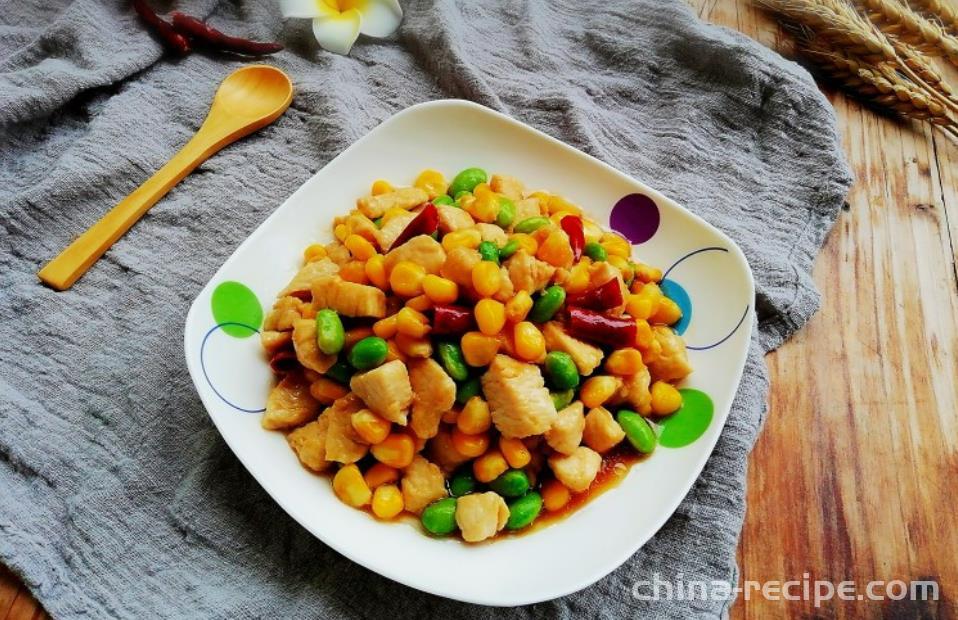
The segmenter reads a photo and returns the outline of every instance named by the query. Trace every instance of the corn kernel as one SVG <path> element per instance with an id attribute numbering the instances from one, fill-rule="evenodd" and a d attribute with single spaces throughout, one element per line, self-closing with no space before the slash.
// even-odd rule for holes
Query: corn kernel
<path id="1" fill-rule="evenodd" d="M 646 350 L 651 347 L 654 340 L 654 334 L 648 321 L 641 319 L 636 319 L 636 336 L 635 345 L 641 350 Z"/>
<path id="2" fill-rule="evenodd" d="M 525 251 L 532 256 L 536 255 L 539 245 L 535 238 L 526 233 L 515 233 L 510 238 L 510 240 L 517 240 L 520 249 Z"/>
<path id="3" fill-rule="evenodd" d="M 661 353 L 661 344 L 658 339 L 653 337 L 650 342 L 648 347 L 642 351 L 643 362 L 647 365 L 651 364 L 656 360 L 657 360 Z"/>
<path id="4" fill-rule="evenodd" d="M 476 434 L 471 434 L 463 433 L 458 427 L 453 429 L 451 439 L 454 448 L 461 456 L 472 458 L 477 457 L 485 453 L 489 446 L 489 435 L 484 433 Z"/>
<path id="5" fill-rule="evenodd" d="M 385 211 L 382 217 L 382 224 L 384 225 L 392 219 L 396 217 L 405 217 L 409 216 L 409 212 L 407 210 L 400 207 L 391 207 Z"/>
<path id="6" fill-rule="evenodd" d="M 485 432 L 491 427 L 492 423 L 490 411 L 487 402 L 477 395 L 468 400 L 457 418 L 457 428 L 462 432 L 469 435 L 474 435 Z"/>
<path id="7" fill-rule="evenodd" d="M 473 463 L 473 472 L 476 479 L 482 483 L 488 483 L 494 480 L 503 473 L 509 469 L 508 463 L 502 454 L 498 449 L 492 449 L 479 456 Z"/>
<path id="8" fill-rule="evenodd" d="M 564 211 L 576 215 L 581 215 L 581 210 L 579 207 L 562 197 L 557 195 L 549 195 L 546 202 L 546 206 L 550 214 Z"/>
<path id="9" fill-rule="evenodd" d="M 474 308 L 475 319 L 480 331 L 484 334 L 491 336 L 498 334 L 503 328 L 506 322 L 505 307 L 501 302 L 487 298 L 479 301 Z"/>
<path id="10" fill-rule="evenodd" d="M 357 234 L 353 233 L 345 239 L 344 244 L 356 260 L 365 261 L 377 254 L 376 248 L 365 238 Z"/>
<path id="11" fill-rule="evenodd" d="M 499 265 L 491 261 L 481 261 L 473 267 L 472 274 L 472 281 L 473 287 L 479 295 L 486 297 L 490 297 L 498 291 L 501 285 L 501 277 Z"/>
<path id="12" fill-rule="evenodd" d="M 337 224 L 334 228 L 334 236 L 341 242 L 345 240 L 348 236 L 350 232 L 348 227 L 344 224 Z"/>
<path id="13" fill-rule="evenodd" d="M 608 262 L 619 270 L 624 281 L 629 282 L 633 280 L 634 274 L 634 267 L 630 261 L 622 257 L 613 255 L 608 257 Z"/>
<path id="14" fill-rule="evenodd" d="M 363 326 L 365 327 L 356 327 L 345 331 L 344 348 L 347 353 L 359 340 L 374 335 L 372 328 Z"/>
<path id="15" fill-rule="evenodd" d="M 425 276 L 425 269 L 420 265 L 411 261 L 399 261 L 392 270 L 389 277 L 390 286 L 395 294 L 405 297 L 414 297 L 422 294 L 422 281 Z"/>
<path id="16" fill-rule="evenodd" d="M 660 301 L 664 296 L 657 284 L 653 283 L 646 283 L 641 285 L 636 294 L 640 299 L 648 300 L 650 304 L 653 314 L 658 307 Z"/>
<path id="17" fill-rule="evenodd" d="M 384 259 L 383 255 L 377 254 L 366 261 L 364 268 L 366 277 L 373 285 L 382 290 L 387 290 L 389 282 L 385 272 Z"/>
<path id="18" fill-rule="evenodd" d="M 567 279 L 563 286 L 567 293 L 572 294 L 577 294 L 585 292 L 590 287 L 590 274 L 589 269 L 592 263 L 587 257 L 583 257 L 580 262 L 573 266 Z"/>
<path id="19" fill-rule="evenodd" d="M 682 310 L 675 301 L 667 297 L 662 297 L 659 302 L 658 307 L 650 319 L 652 323 L 668 325 L 676 324 L 682 317 Z"/>
<path id="20" fill-rule="evenodd" d="M 651 387 L 651 409 L 653 414 L 660 415 L 668 415 L 673 413 L 679 409 L 682 405 L 683 401 L 681 393 L 672 385 L 663 381 L 655 381 Z"/>
<path id="21" fill-rule="evenodd" d="M 513 438 L 500 437 L 499 444 L 499 449 L 511 468 L 520 469 L 531 463 L 531 453 L 520 438 Z"/>
<path id="22" fill-rule="evenodd" d="M 361 409 L 351 415 L 350 421 L 353 428 L 362 439 L 369 444 L 374 445 L 380 443 L 388 436 L 391 429 L 391 423 L 368 409 Z"/>
<path id="23" fill-rule="evenodd" d="M 652 301 L 646 297 L 635 294 L 630 294 L 627 299 L 626 306 L 626 312 L 636 319 L 645 320 L 651 316 L 653 308 Z"/>
<path id="24" fill-rule="evenodd" d="M 490 191 L 489 193 L 481 193 L 475 194 L 476 198 L 470 205 L 469 211 L 478 222 L 491 223 L 495 221 L 498 215 L 500 207 L 499 198 Z M 474 191 L 479 189 L 478 185 Z"/>
<path id="25" fill-rule="evenodd" d="M 392 315 L 375 322 L 372 327 L 374 335 L 387 340 L 395 336 L 397 332 L 397 315 Z"/>
<path id="26" fill-rule="evenodd" d="M 386 362 L 397 360 L 401 360 L 404 364 L 408 362 L 408 357 L 405 353 L 401 352 L 393 339 L 387 339 L 387 353 Z"/>
<path id="27" fill-rule="evenodd" d="M 421 313 L 407 306 L 401 309 L 397 314 L 397 329 L 398 333 L 417 339 L 422 338 L 429 332 L 430 328 L 428 324 L 428 319 Z"/>
<path id="28" fill-rule="evenodd" d="M 481 233 L 476 228 L 470 228 L 451 232 L 443 236 L 441 243 L 443 248 L 447 253 L 459 247 L 465 247 L 471 249 L 476 249 L 482 241 Z"/>
<path id="29" fill-rule="evenodd" d="M 536 253 L 537 258 L 556 267 L 566 267 L 571 265 L 574 259 L 574 256 L 567 233 L 557 228 L 549 232 Z"/>
<path id="30" fill-rule="evenodd" d="M 425 191 L 431 200 L 443 194 L 445 194 L 448 188 L 448 184 L 445 178 L 441 172 L 431 169 L 426 169 L 419 174 L 414 182 L 414 186 Z"/>
<path id="31" fill-rule="evenodd" d="M 410 435 L 403 433 L 390 433 L 383 441 L 372 446 L 370 450 L 374 458 L 381 463 L 385 464 L 398 469 L 404 468 L 412 463 L 415 453 L 415 443 L 413 439 Z"/>
<path id="32" fill-rule="evenodd" d="M 372 184 L 371 189 L 371 194 L 375 196 L 391 192 L 395 189 L 387 180 L 378 179 Z"/>
<path id="33" fill-rule="evenodd" d="M 441 421 L 448 424 L 456 424 L 458 419 L 459 411 L 456 409 L 450 409 L 442 414 Z"/>
<path id="34" fill-rule="evenodd" d="M 591 377 L 585 381 L 580 390 L 579 398 L 587 409 L 597 408 L 609 400 L 622 387 L 622 380 L 616 377 L 604 375 L 600 375 Z"/>
<path id="35" fill-rule="evenodd" d="M 341 266 L 339 273 L 340 276 L 343 280 L 360 284 L 367 284 L 368 280 L 365 271 L 365 265 L 363 262 L 356 260 L 351 260 Z"/>
<path id="36" fill-rule="evenodd" d="M 374 489 L 384 484 L 389 484 L 398 481 L 400 477 L 400 472 L 396 468 L 377 462 L 368 469 L 364 475 L 365 480 L 370 489 Z"/>
<path id="37" fill-rule="evenodd" d="M 562 509 L 571 500 L 571 494 L 570 490 L 557 480 L 553 479 L 543 484 L 541 492 L 544 508 L 548 511 L 553 512 Z"/>
<path id="38" fill-rule="evenodd" d="M 311 383 L 309 390 L 314 399 L 323 404 L 329 404 L 338 399 L 348 394 L 348 390 L 340 384 L 324 377 L 320 377 Z"/>
<path id="39" fill-rule="evenodd" d="M 545 341 L 543 335 L 533 323 L 527 321 L 523 321 L 515 325 L 513 335 L 516 355 L 521 359 L 525 361 L 536 361 L 545 354 Z"/>
<path id="40" fill-rule="evenodd" d="M 429 310 L 433 308 L 433 302 L 424 294 L 412 298 L 406 301 L 405 307 L 406 307 L 421 313 Z"/>
<path id="41" fill-rule="evenodd" d="M 414 358 L 426 358 L 431 356 L 433 351 L 432 345 L 428 337 L 418 338 L 401 333 L 397 333 L 393 341 L 398 349 L 403 355 Z"/>
<path id="42" fill-rule="evenodd" d="M 457 284 L 451 280 L 432 274 L 428 274 L 423 278 L 422 287 L 425 295 L 433 302 L 437 304 L 449 304 L 453 303 L 457 300 L 459 293 Z"/>
<path id="43" fill-rule="evenodd" d="M 521 322 L 525 319 L 532 307 L 533 301 L 530 294 L 526 291 L 520 290 L 506 303 L 505 310 L 508 321 L 515 323 Z"/>
<path id="44" fill-rule="evenodd" d="M 614 351 L 610 354 L 605 363 L 605 370 L 611 374 L 619 376 L 631 376 L 641 371 L 644 367 L 640 352 L 633 348 L 622 348 Z"/>
<path id="45" fill-rule="evenodd" d="M 313 244 L 304 249 L 304 260 L 308 263 L 317 261 L 327 256 L 327 252 L 325 248 L 322 244 Z"/>
<path id="46" fill-rule="evenodd" d="M 483 182 L 476 185 L 472 190 L 472 194 L 477 197 L 485 197 L 495 195 L 490 186 L 488 182 Z"/>
<path id="47" fill-rule="evenodd" d="M 632 247 L 628 240 L 617 234 L 607 232 L 602 235 L 600 243 L 609 256 L 619 256 L 627 259 L 631 257 Z"/>
<path id="48" fill-rule="evenodd" d="M 636 279 L 644 283 L 653 282 L 660 282 L 663 276 L 662 269 L 640 263 L 635 265 L 635 275 Z"/>
<path id="49" fill-rule="evenodd" d="M 479 367 L 491 364 L 501 345 L 500 340 L 494 336 L 488 336 L 474 331 L 465 333 L 461 340 L 461 348 L 467 364 L 474 367 Z"/>
<path id="50" fill-rule="evenodd" d="M 394 484 L 388 484 L 376 488 L 372 498 L 372 510 L 375 516 L 381 519 L 392 519 L 401 513 L 404 508 L 404 503 L 403 496 L 399 488 Z"/>
<path id="51" fill-rule="evenodd" d="M 358 467 L 354 464 L 350 464 L 341 468 L 335 475 L 333 481 L 333 488 L 335 493 L 340 500 L 346 504 L 355 507 L 360 507 L 369 504 L 372 494 L 364 479 Z"/>

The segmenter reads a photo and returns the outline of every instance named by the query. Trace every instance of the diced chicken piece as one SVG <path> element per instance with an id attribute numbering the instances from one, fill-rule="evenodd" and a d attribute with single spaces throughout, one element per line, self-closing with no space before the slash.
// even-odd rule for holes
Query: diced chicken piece
<path id="1" fill-rule="evenodd" d="M 416 218 L 416 214 L 409 212 L 395 215 L 391 217 L 385 222 L 380 230 L 380 246 L 383 251 L 387 251 L 412 220 Z"/>
<path id="2" fill-rule="evenodd" d="M 521 200 L 525 189 L 523 183 L 515 177 L 508 175 L 493 174 L 490 180 L 490 188 L 495 192 L 501 194 L 514 201 Z"/>
<path id="3" fill-rule="evenodd" d="M 297 297 L 287 296 L 276 300 L 273 307 L 265 318 L 263 327 L 264 331 L 288 331 L 293 329 L 294 322 L 302 317 L 304 310 L 308 304 Z"/>
<path id="4" fill-rule="evenodd" d="M 339 270 L 339 266 L 328 258 L 324 258 L 317 261 L 306 263 L 297 273 L 290 282 L 278 295 L 278 297 L 293 296 L 307 299 L 311 292 L 311 288 L 314 281 L 319 278 L 336 274 Z"/>
<path id="5" fill-rule="evenodd" d="M 459 285 L 468 288 L 472 288 L 472 273 L 473 267 L 481 261 L 481 257 L 478 251 L 464 247 L 457 247 L 449 252 L 445 262 L 440 270 L 442 276 L 455 282 Z"/>
<path id="6" fill-rule="evenodd" d="M 339 241 L 333 241 L 325 246 L 327 253 L 327 258 L 338 266 L 341 267 L 350 261 L 352 258 L 351 254 L 347 248 Z"/>
<path id="7" fill-rule="evenodd" d="M 460 454 L 453 445 L 450 432 L 441 428 L 428 444 L 429 448 L 428 452 L 431 459 L 439 465 L 445 472 L 452 472 L 460 465 L 470 460 L 470 457 Z"/>
<path id="8" fill-rule="evenodd" d="M 407 241 L 400 246 L 389 251 L 385 258 L 384 265 L 386 273 L 389 274 L 395 265 L 401 261 L 410 261 L 423 267 L 427 273 L 438 274 L 447 257 L 445 251 L 439 242 L 427 235 L 419 235 Z"/>
<path id="9" fill-rule="evenodd" d="M 430 358 L 410 360 L 408 369 L 410 381 L 414 394 L 410 422 L 410 426 L 417 437 L 426 439 L 434 437 L 438 430 L 441 416 L 452 408 L 455 402 L 456 384 L 436 361 Z"/>
<path id="10" fill-rule="evenodd" d="M 601 364 L 603 357 L 603 351 L 595 346 L 579 340 L 567 334 L 557 322 L 547 322 L 542 330 L 548 352 L 559 351 L 567 353 L 573 360 L 580 374 L 587 377 Z"/>
<path id="11" fill-rule="evenodd" d="M 309 390 L 310 385 L 299 372 L 286 375 L 271 391 L 266 402 L 266 410 L 261 420 L 262 427 L 271 430 L 300 426 L 316 418 L 320 411 L 321 407 L 320 403 L 313 398 Z"/>
<path id="12" fill-rule="evenodd" d="M 640 371 L 635 374 L 623 378 L 623 384 L 618 393 L 613 399 L 614 402 L 626 402 L 632 406 L 639 414 L 648 415 L 651 411 L 650 374 L 648 368 L 643 367 Z"/>
<path id="13" fill-rule="evenodd" d="M 381 216 L 388 210 L 392 208 L 410 209 L 428 201 L 428 194 L 422 189 L 415 187 L 405 187 L 381 194 L 365 196 L 357 200 L 357 206 L 364 215 L 371 219 L 375 219 Z"/>
<path id="14" fill-rule="evenodd" d="M 467 542 L 478 542 L 491 537 L 504 528 L 509 517 L 509 509 L 503 498 L 494 492 L 487 492 L 483 493 L 474 493 L 458 498 L 456 508 L 455 517 L 463 538 Z"/>
<path id="15" fill-rule="evenodd" d="M 399 360 L 394 360 L 371 370 L 354 375 L 350 382 L 350 386 L 354 393 L 365 402 L 366 406 L 375 413 L 392 422 L 405 426 L 407 422 L 407 410 L 413 400 L 413 394 L 406 366 Z"/>
<path id="16" fill-rule="evenodd" d="M 625 432 L 615 420 L 610 412 L 603 407 L 598 407 L 589 411 L 585 418 L 585 426 L 583 434 L 583 442 L 590 448 L 600 453 L 604 453 L 619 444 L 625 437 Z"/>
<path id="17" fill-rule="evenodd" d="M 444 233 L 452 232 L 474 226 L 475 222 L 471 215 L 463 209 L 454 206 L 444 205 L 438 205 L 439 226 L 439 230 Z"/>
<path id="18" fill-rule="evenodd" d="M 291 331 L 282 331 L 264 330 L 261 334 L 261 343 L 268 357 L 272 357 L 276 353 L 290 344 L 292 340 Z"/>
<path id="19" fill-rule="evenodd" d="M 354 395 L 350 394 L 335 401 L 321 416 L 329 419 L 329 426 L 326 439 L 326 449 L 325 456 L 327 460 L 346 464 L 356 462 L 366 455 L 368 447 L 352 426 L 351 415 L 363 409 L 363 403 Z"/>
<path id="20" fill-rule="evenodd" d="M 501 247 L 508 242 L 508 235 L 502 228 L 495 224 L 483 223 L 478 223 L 475 227 L 480 233 L 482 241 L 490 241 L 496 244 L 497 247 Z"/>
<path id="21" fill-rule="evenodd" d="M 365 317 L 384 318 L 386 311 L 386 300 L 384 292 L 373 286 L 366 285 L 345 281 L 338 276 L 327 276 L 314 282 L 312 291 L 314 309 L 332 308 L 342 315 L 353 317 Z"/>
<path id="22" fill-rule="evenodd" d="M 305 319 L 298 319 L 294 324 L 292 339 L 297 359 L 304 367 L 322 374 L 326 372 L 330 367 L 336 363 L 337 356 L 324 354 L 320 351 L 317 340 L 317 329 L 315 320 Z"/>
<path id="23" fill-rule="evenodd" d="M 585 424 L 584 408 L 581 402 L 577 401 L 558 412 L 557 416 L 551 427 L 546 431 L 545 436 L 548 445 L 558 452 L 565 454 L 572 454 L 582 441 Z"/>
<path id="24" fill-rule="evenodd" d="M 551 427 L 558 415 L 538 366 L 520 362 L 508 356 L 499 354 L 494 359 L 488 370 L 481 378 L 483 390 L 489 404 L 494 424 L 504 437 L 525 437 L 544 433 Z"/>
<path id="25" fill-rule="evenodd" d="M 404 469 L 401 484 L 405 510 L 418 515 L 429 503 L 446 496 L 445 479 L 439 467 L 420 455 L 416 455 L 411 464 Z"/>
<path id="26" fill-rule="evenodd" d="M 514 224 L 517 224 L 528 218 L 541 215 L 539 198 L 533 197 L 515 201 L 516 215 L 513 221 Z"/>
<path id="27" fill-rule="evenodd" d="M 515 290 L 511 280 L 507 269 L 502 265 L 500 268 L 500 287 L 496 294 L 492 297 L 497 301 L 503 303 L 507 303 L 515 294 Z"/>
<path id="28" fill-rule="evenodd" d="M 318 473 L 325 471 L 332 464 L 326 458 L 326 440 L 329 428 L 329 416 L 322 415 L 313 421 L 292 431 L 287 437 L 288 442 L 304 466 Z"/>
<path id="29" fill-rule="evenodd" d="M 515 291 L 523 290 L 532 293 L 544 288 L 550 281 L 555 272 L 555 267 L 530 255 L 524 250 L 520 250 L 505 262 Z"/>
<path id="30" fill-rule="evenodd" d="M 555 454 L 548 458 L 549 466 L 558 480 L 573 492 L 581 492 L 586 490 L 594 480 L 601 466 L 602 458 L 600 454 L 588 447 L 579 446 L 570 455 Z"/>
<path id="31" fill-rule="evenodd" d="M 656 339 L 661 346 L 661 351 L 649 365 L 649 369 L 657 380 L 674 381 L 685 377 L 693 370 L 688 360 L 685 342 L 673 329 L 663 326 L 657 326 L 653 328 L 653 333 Z"/>
<path id="32" fill-rule="evenodd" d="M 378 245 L 381 241 L 381 234 L 380 230 L 375 223 L 363 214 L 354 212 L 346 218 L 345 223 L 351 233 L 361 236 L 373 243 Z"/>

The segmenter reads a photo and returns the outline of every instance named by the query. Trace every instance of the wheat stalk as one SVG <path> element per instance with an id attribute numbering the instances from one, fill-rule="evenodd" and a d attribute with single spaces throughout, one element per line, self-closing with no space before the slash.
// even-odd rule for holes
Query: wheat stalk
<path id="1" fill-rule="evenodd" d="M 924 18 L 907 6 L 895 0 L 855 0 L 866 12 L 868 18 L 884 33 L 897 40 L 912 46 L 928 54 L 942 55 L 958 67 L 958 39 L 950 35 L 939 25 Z"/>
<path id="2" fill-rule="evenodd" d="M 937 0 L 909 0 L 909 4 L 917 10 L 922 12 L 931 19 L 935 19 L 942 23 L 942 25 L 953 33 L 958 33 L 958 9 L 950 5 L 947 1 Z"/>

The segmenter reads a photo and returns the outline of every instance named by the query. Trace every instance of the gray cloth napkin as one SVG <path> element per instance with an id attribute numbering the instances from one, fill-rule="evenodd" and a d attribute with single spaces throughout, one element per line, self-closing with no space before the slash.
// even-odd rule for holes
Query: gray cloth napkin
<path id="1" fill-rule="evenodd" d="M 217 154 L 171 192 L 68 292 L 56 293 L 37 283 L 38 268 L 167 160 L 199 126 L 218 82 L 243 61 L 205 52 L 178 59 L 162 57 L 161 48 L 122 0 L 1 0 L 0 5 L 0 386 L 0 559 L 18 573 L 54 617 L 410 617 L 712 617 L 726 614 L 730 601 L 641 601 L 631 595 L 636 580 L 667 579 L 737 582 L 735 554 L 745 508 L 746 459 L 763 421 L 768 383 L 762 356 L 803 325 L 819 303 L 809 272 L 814 258 L 842 203 L 851 179 L 837 140 L 832 110 L 805 71 L 739 34 L 703 24 L 682 1 L 408 1 L 402 30 L 387 40 L 361 38 L 348 58 L 318 50 L 306 20 L 283 22 L 274 2 L 197 0 L 176 5 L 231 32 L 288 43 L 287 50 L 270 60 L 292 75 L 297 89 L 291 108 L 275 124 Z M 723 434 L 701 477 L 666 526 L 621 568 L 578 594 L 523 608 L 496 610 L 441 599 L 395 584 L 337 555 L 291 520 L 250 477 L 214 430 L 190 382 L 182 352 L 182 328 L 189 303 L 222 262 L 268 214 L 327 161 L 389 116 L 414 103 L 445 97 L 469 98 L 509 114 L 647 182 L 730 234 L 745 251 L 756 277 L 758 323 L 740 390 Z"/>

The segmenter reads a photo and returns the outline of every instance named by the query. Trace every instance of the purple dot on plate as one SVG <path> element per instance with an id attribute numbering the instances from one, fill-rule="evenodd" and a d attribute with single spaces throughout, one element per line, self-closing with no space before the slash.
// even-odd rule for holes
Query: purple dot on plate
<path id="1" fill-rule="evenodd" d="M 610 216 L 610 225 L 616 231 L 622 234 L 633 244 L 640 244 L 649 240 L 656 232 L 660 223 L 660 213 L 654 201 L 646 195 L 635 193 L 622 197 L 614 206 Z"/>

